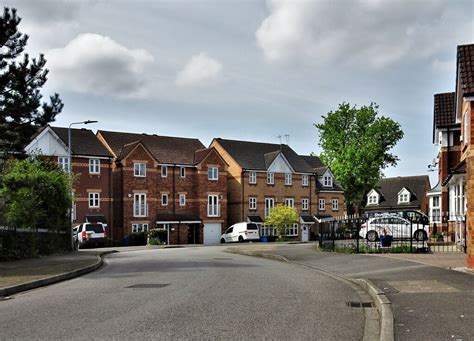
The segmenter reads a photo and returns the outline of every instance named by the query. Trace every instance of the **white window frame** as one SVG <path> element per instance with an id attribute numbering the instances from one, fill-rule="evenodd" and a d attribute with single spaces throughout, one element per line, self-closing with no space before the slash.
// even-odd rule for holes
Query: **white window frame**
<path id="1" fill-rule="evenodd" d="M 249 197 L 249 210 L 256 210 L 257 208 L 257 198 L 255 197 Z"/>
<path id="2" fill-rule="evenodd" d="M 294 223 L 296 224 L 291 224 L 290 226 L 285 229 L 286 235 L 287 236 L 297 236 L 298 234 L 298 224 Z"/>
<path id="3" fill-rule="evenodd" d="M 325 209 L 325 199 L 319 199 L 319 200 L 318 204 L 319 203 L 318 207 L 320 211 L 324 211 Z"/>
<path id="4" fill-rule="evenodd" d="M 69 157 L 60 157 L 62 156 L 58 157 L 58 165 L 63 171 L 68 172 L 69 172 L 69 166 L 70 168 L 69 161 Z"/>
<path id="5" fill-rule="evenodd" d="M 137 224 L 132 224 L 132 233 L 140 233 L 148 231 L 149 224 L 147 223 L 135 223 Z"/>
<path id="6" fill-rule="evenodd" d="M 285 173 L 285 185 L 287 186 L 291 186 L 292 184 L 292 174 L 290 173 Z"/>
<path id="7" fill-rule="evenodd" d="M 302 177 L 302 186 L 306 187 L 309 186 L 309 175 L 305 174 L 303 174 Z"/>
<path id="8" fill-rule="evenodd" d="M 285 206 L 289 207 L 294 208 L 294 198 L 285 198 Z"/>
<path id="9" fill-rule="evenodd" d="M 257 173 L 254 171 L 250 171 L 249 174 L 249 184 L 257 184 Z"/>
<path id="10" fill-rule="evenodd" d="M 179 194 L 179 206 L 186 206 L 186 194 Z"/>
<path id="11" fill-rule="evenodd" d="M 180 178 L 185 178 L 186 176 L 186 168 L 184 167 L 180 167 Z"/>
<path id="12" fill-rule="evenodd" d="M 370 195 L 368 198 L 368 205 L 377 205 L 378 203 L 378 196 L 374 194 L 375 195 Z"/>
<path id="13" fill-rule="evenodd" d="M 333 185 L 333 181 L 331 176 L 327 175 L 323 177 L 323 186 L 326 187 L 332 187 Z"/>
<path id="14" fill-rule="evenodd" d="M 211 194 L 212 195 L 208 195 L 208 199 L 207 216 L 210 217 L 219 217 L 220 215 L 219 199 L 219 195 Z"/>
<path id="15" fill-rule="evenodd" d="M 398 196 L 398 201 L 399 205 L 401 203 L 409 203 L 409 194 L 407 193 L 403 193 Z"/>
<path id="16" fill-rule="evenodd" d="M 302 210 L 309 210 L 309 199 L 307 198 L 303 198 L 302 201 Z"/>
<path id="17" fill-rule="evenodd" d="M 89 208 L 100 208 L 100 192 L 88 192 L 88 200 Z"/>
<path id="18" fill-rule="evenodd" d="M 137 163 L 134 163 L 134 177 L 146 177 L 146 163 L 139 162 L 135 162 Z"/>
<path id="19" fill-rule="evenodd" d="M 212 166 L 210 167 L 208 167 L 208 180 L 211 181 L 217 181 L 218 179 L 219 174 L 218 167 Z"/>
<path id="20" fill-rule="evenodd" d="M 169 197 L 168 193 L 162 193 L 161 196 L 161 205 L 164 206 L 168 206 L 169 201 Z"/>
<path id="21" fill-rule="evenodd" d="M 89 159 L 89 174 L 100 174 L 100 159 Z"/>
<path id="22" fill-rule="evenodd" d="M 168 174 L 168 166 L 166 165 L 161 165 L 161 177 L 163 178 L 167 178 Z"/>
<path id="23" fill-rule="evenodd" d="M 269 185 L 273 185 L 275 184 L 274 177 L 274 173 L 272 172 L 268 172 L 267 175 L 267 184 Z"/>
<path id="24" fill-rule="evenodd" d="M 338 199 L 332 199 L 332 210 L 334 211 L 338 211 L 339 209 L 339 204 Z"/>
<path id="25" fill-rule="evenodd" d="M 432 197 L 431 198 L 431 210 L 430 219 L 432 223 L 441 223 L 441 196 L 437 195 Z M 435 204 L 435 200 L 436 198 L 438 202 L 436 206 Z"/>
<path id="26" fill-rule="evenodd" d="M 134 193 L 133 210 L 133 216 L 136 217 L 147 217 L 148 215 L 147 198 L 147 194 L 145 193 Z"/>
<path id="27" fill-rule="evenodd" d="M 265 208 L 264 213 L 265 217 L 268 217 L 270 214 L 272 210 L 275 206 L 275 198 L 265 198 Z"/>

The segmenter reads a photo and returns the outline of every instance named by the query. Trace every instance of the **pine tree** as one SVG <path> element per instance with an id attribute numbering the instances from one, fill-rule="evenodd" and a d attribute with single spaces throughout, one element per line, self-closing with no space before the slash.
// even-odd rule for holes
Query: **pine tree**
<path id="1" fill-rule="evenodd" d="M 38 58 L 30 59 L 28 54 L 24 52 L 29 37 L 18 30 L 21 19 L 16 13 L 16 9 L 10 9 L 5 7 L 3 16 L 0 16 L 0 168 L 6 159 L 12 156 L 19 157 L 24 155 L 24 148 L 38 129 L 55 120 L 56 115 L 62 111 L 63 104 L 58 94 L 51 95 L 49 103 L 41 102 L 42 96 L 40 90 L 47 80 L 49 70 L 45 68 L 46 60 L 41 53 Z"/>

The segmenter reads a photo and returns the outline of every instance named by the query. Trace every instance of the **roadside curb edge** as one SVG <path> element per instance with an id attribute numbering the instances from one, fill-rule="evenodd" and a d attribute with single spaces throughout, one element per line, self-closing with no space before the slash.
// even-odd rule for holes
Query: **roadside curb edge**
<path id="1" fill-rule="evenodd" d="M 101 267 L 103 264 L 103 257 L 109 254 L 119 252 L 115 250 L 101 252 L 97 257 L 97 261 L 93 264 L 79 269 L 64 273 L 41 279 L 30 282 L 3 288 L 0 288 L 0 297 L 4 297 L 13 295 L 21 292 L 30 290 L 60 282 L 78 277 L 94 271 Z"/>

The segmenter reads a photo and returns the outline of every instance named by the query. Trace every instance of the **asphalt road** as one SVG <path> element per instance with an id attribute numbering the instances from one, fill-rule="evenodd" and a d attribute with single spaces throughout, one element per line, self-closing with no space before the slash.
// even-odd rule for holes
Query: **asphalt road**
<path id="1" fill-rule="evenodd" d="M 201 248 L 152 250 L 126 252 L 109 255 L 106 259 L 106 266 L 95 272 L 79 278 L 17 295 L 8 300 L 0 301 L 0 339 L 166 339 L 270 339 L 361 340 L 364 332 L 364 310 L 347 306 L 347 301 L 361 301 L 359 296 L 349 285 L 311 270 L 282 262 L 225 253 L 222 247 L 203 247 Z"/>

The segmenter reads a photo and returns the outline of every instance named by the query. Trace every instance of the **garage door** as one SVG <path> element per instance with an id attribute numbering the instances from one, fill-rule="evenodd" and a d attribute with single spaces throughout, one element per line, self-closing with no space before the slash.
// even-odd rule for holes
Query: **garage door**
<path id="1" fill-rule="evenodd" d="M 219 223 L 205 223 L 204 226 L 204 236 L 203 240 L 204 244 L 215 244 L 220 243 L 220 238 L 222 234 L 221 229 L 221 224 Z"/>

